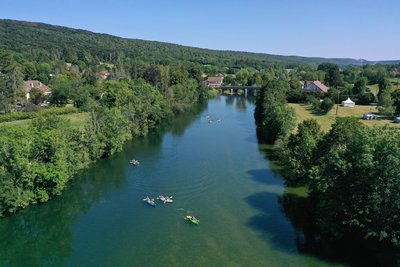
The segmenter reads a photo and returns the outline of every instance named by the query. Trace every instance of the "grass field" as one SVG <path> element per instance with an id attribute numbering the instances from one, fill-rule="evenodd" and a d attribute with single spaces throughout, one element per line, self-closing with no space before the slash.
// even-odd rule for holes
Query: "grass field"
<path id="1" fill-rule="evenodd" d="M 298 124 L 306 119 L 313 118 L 321 125 L 321 128 L 325 131 L 329 131 L 336 118 L 336 105 L 328 114 L 324 115 L 314 113 L 310 105 L 304 104 L 296 104 L 290 103 L 289 105 L 295 109 L 297 122 Z M 396 127 L 400 127 L 400 123 L 393 123 L 392 120 L 383 119 L 371 120 L 363 120 L 362 117 L 364 113 L 377 113 L 378 111 L 375 106 L 365 106 L 357 105 L 353 108 L 339 106 L 338 113 L 338 117 L 354 117 L 358 118 L 365 124 L 371 127 L 375 126 L 379 126 L 388 125 Z"/>
<path id="2" fill-rule="evenodd" d="M 392 83 L 392 87 L 395 89 L 400 89 L 400 78 L 391 78 L 388 80 Z"/>
<path id="3" fill-rule="evenodd" d="M 89 114 L 85 112 L 81 113 L 75 113 L 63 115 L 59 115 L 62 117 L 69 119 L 74 127 L 82 127 L 88 118 Z M 6 122 L 0 123 L 0 126 L 4 125 L 23 126 L 29 126 L 31 119 L 28 119 L 24 120 L 19 120 L 8 122 Z"/>
<path id="4" fill-rule="evenodd" d="M 377 95 L 379 90 L 379 85 L 377 84 L 373 84 L 371 85 L 367 85 L 367 87 L 371 90 L 371 94 L 372 93 L 375 95 Z"/>

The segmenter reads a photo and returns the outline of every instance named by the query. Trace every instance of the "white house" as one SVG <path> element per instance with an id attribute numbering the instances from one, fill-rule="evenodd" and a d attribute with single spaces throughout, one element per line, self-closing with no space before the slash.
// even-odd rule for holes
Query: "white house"
<path id="1" fill-rule="evenodd" d="M 342 106 L 345 107 L 353 107 L 355 106 L 355 102 L 353 102 L 348 96 L 348 99 L 346 100 L 341 102 Z"/>

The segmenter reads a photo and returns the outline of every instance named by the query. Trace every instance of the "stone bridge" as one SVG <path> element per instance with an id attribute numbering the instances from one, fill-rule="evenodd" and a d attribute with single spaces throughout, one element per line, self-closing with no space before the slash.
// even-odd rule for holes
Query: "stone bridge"
<path id="1" fill-rule="evenodd" d="M 249 91 L 252 91 L 260 89 L 260 87 L 254 86 L 220 86 L 222 87 L 218 87 L 223 91 L 228 90 L 230 90 L 231 94 L 236 93 L 237 93 L 238 90 L 243 90 L 246 96 Z"/>

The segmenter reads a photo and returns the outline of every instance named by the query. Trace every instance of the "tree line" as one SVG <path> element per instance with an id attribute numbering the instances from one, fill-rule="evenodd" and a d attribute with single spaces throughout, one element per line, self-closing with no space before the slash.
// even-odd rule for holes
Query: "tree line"
<path id="1" fill-rule="evenodd" d="M 345 237 L 358 237 L 365 240 L 372 240 L 400 248 L 400 129 L 390 126 L 369 128 L 354 118 L 338 118 L 327 133 L 321 131 L 320 125 L 313 119 L 305 120 L 296 127 L 295 113 L 287 104 L 290 81 L 274 79 L 267 82 L 262 88 L 256 99 L 255 119 L 257 124 L 260 137 L 270 143 L 274 143 L 275 153 L 285 168 L 285 177 L 287 182 L 292 185 L 307 185 L 309 192 L 309 204 L 314 222 L 318 226 L 320 235 L 329 240 L 339 240 Z"/>
<path id="2" fill-rule="evenodd" d="M 79 127 L 73 127 L 69 120 L 48 112 L 37 115 L 28 127 L 4 126 L 0 127 L 0 215 L 6 215 L 12 213 L 33 203 L 42 203 L 61 193 L 67 183 L 79 169 L 86 168 L 90 163 L 102 158 L 107 157 L 121 150 L 126 141 L 139 136 L 145 135 L 164 120 L 172 115 L 175 110 L 183 111 L 200 101 L 202 86 L 195 82 L 188 81 L 188 86 L 180 88 L 182 96 L 177 93 L 173 98 L 165 98 L 158 88 L 142 80 L 118 80 L 103 83 L 103 97 L 90 109 L 88 121 Z"/>

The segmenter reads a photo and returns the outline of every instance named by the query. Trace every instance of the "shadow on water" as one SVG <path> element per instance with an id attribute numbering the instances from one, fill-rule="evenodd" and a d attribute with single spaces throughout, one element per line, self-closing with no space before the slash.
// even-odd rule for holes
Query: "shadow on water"
<path id="1" fill-rule="evenodd" d="M 266 169 L 259 169 L 255 170 L 250 170 L 246 172 L 251 175 L 251 178 L 257 182 L 262 183 L 268 185 L 277 185 L 282 186 L 283 184 L 281 177 L 278 173 L 278 172 Z"/>
<path id="2" fill-rule="evenodd" d="M 294 194 L 286 193 L 279 197 L 278 201 L 285 215 L 290 221 L 298 234 L 296 236 L 296 243 L 298 251 L 302 253 L 315 256 L 333 262 L 338 262 L 348 264 L 352 266 L 400 266 L 400 258 L 399 251 L 387 245 L 374 241 L 365 241 L 359 236 L 352 234 L 338 241 L 333 241 L 326 238 L 321 238 L 317 225 L 316 226 L 317 215 L 313 213 L 313 205 L 309 197 L 300 197 Z"/>
<path id="3" fill-rule="evenodd" d="M 176 116 L 165 120 L 162 124 L 158 126 L 158 130 L 154 132 L 162 135 L 166 132 L 171 132 L 173 135 L 180 136 L 184 135 L 185 131 L 195 120 L 201 112 L 208 108 L 208 101 L 203 103 L 194 105 L 190 108 L 184 112 L 180 113 Z"/>
<path id="4" fill-rule="evenodd" d="M 0 219 L 0 266 L 63 266 L 72 253 L 73 225 L 97 203 L 102 202 L 107 194 L 113 194 L 127 184 L 126 176 L 127 153 L 132 154 L 132 150 L 142 145 L 153 148 L 149 153 L 154 154 L 159 153 L 163 137 L 166 133 L 170 132 L 175 135 L 182 135 L 184 131 L 197 117 L 199 113 L 207 107 L 207 104 L 197 106 L 186 113 L 182 113 L 161 127 L 150 133 L 149 137 L 137 139 L 134 143 L 140 144 L 132 147 L 132 143 L 126 144 L 124 151 L 106 159 L 100 160 L 89 168 L 78 173 L 61 195 L 46 203 L 31 206 L 13 215 Z"/>
<path id="5" fill-rule="evenodd" d="M 339 241 L 333 241 L 326 238 L 322 238 L 316 223 L 317 217 L 312 199 L 305 194 L 293 193 L 293 187 L 287 187 L 282 189 L 283 193 L 271 190 L 263 192 L 258 192 L 250 196 L 245 199 L 248 204 L 254 208 L 260 211 L 259 215 L 253 217 L 248 221 L 248 225 L 259 232 L 265 237 L 267 242 L 271 242 L 279 249 L 285 250 L 290 253 L 294 251 L 322 259 L 335 264 L 343 264 L 353 266 L 400 266 L 400 253 L 398 249 L 373 241 L 366 242 L 360 237 L 352 235 Z M 271 170 L 252 170 L 248 172 L 253 180 L 268 186 L 281 185 L 288 184 L 281 178 L 286 176 L 284 170 L 273 154 L 273 149 L 271 145 L 267 145 L 260 142 L 263 139 L 258 138 L 259 144 L 259 151 L 263 153 L 265 157 L 270 163 Z M 271 179 L 274 175 L 275 179 Z"/>
<path id="6" fill-rule="evenodd" d="M 63 193 L 63 195 L 54 199 L 47 203 L 31 206 L 15 215 L 0 219 L 0 266 L 62 266 L 64 261 L 72 252 L 71 244 L 72 240 L 72 236 L 71 227 L 78 219 L 90 209 L 93 204 L 99 202 L 103 195 L 120 187 L 124 184 L 123 174 L 113 174 L 109 172 L 118 169 L 120 173 L 124 168 L 115 167 L 110 168 L 110 160 L 102 160 L 101 164 L 97 164 L 89 170 L 83 171 L 77 175 L 78 179 L 71 181 L 68 187 Z"/>

